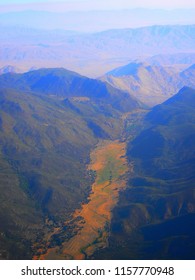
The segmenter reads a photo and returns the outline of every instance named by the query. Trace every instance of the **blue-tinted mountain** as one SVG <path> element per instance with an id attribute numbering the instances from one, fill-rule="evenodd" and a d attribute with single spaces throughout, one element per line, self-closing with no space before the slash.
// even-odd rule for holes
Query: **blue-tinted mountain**
<path id="1" fill-rule="evenodd" d="M 57 68 L 53 69 L 43 69 L 32 71 L 22 74 L 15 74 L 13 73 L 9 74 L 1 75 L 0 80 L 0 88 L 11 88 L 19 90 L 31 91 L 37 94 L 44 95 L 53 96 L 61 98 L 70 97 L 87 97 L 91 99 L 108 103 L 112 105 L 116 109 L 124 111 L 128 111 L 136 107 L 140 107 L 139 102 L 135 98 L 130 96 L 127 92 L 119 90 L 106 83 L 95 79 L 91 79 L 80 75 L 74 72 L 61 68 Z"/>

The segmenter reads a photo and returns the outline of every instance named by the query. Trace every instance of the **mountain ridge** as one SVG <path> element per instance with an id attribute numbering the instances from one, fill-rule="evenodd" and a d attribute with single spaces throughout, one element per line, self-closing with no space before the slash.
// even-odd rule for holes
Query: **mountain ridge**
<path id="1" fill-rule="evenodd" d="M 84 96 L 90 98 L 95 99 L 109 103 L 115 108 L 120 108 L 120 110 L 128 111 L 133 107 L 137 107 L 141 106 L 141 103 L 124 91 L 119 90 L 113 87 L 107 83 L 102 82 L 102 81 L 85 77 L 75 72 L 70 71 L 63 68 L 43 69 L 36 70 L 21 74 L 8 73 L 0 76 L 0 87 L 9 88 L 14 88 L 20 90 L 24 90 L 33 92 L 39 94 L 44 95 L 52 95 L 60 98 L 71 97 L 75 96 L 80 97 Z"/>

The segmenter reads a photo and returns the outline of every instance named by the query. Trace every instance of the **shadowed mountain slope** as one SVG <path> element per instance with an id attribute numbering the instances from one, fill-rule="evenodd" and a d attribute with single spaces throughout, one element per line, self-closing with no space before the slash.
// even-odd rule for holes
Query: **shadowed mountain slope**
<path id="1" fill-rule="evenodd" d="M 108 249 L 96 253 L 95 258 L 105 257 L 115 259 L 194 259 L 195 221 L 195 191 L 194 187 L 195 181 L 195 177 L 194 173 L 195 167 L 195 90 L 187 87 L 179 91 L 176 95 L 162 104 L 155 107 L 146 115 L 141 132 L 136 136 L 134 140 L 129 142 L 127 154 L 129 160 L 134 166 L 134 172 L 130 175 L 127 189 L 121 193 L 119 202 L 113 213 L 111 232 Z"/>

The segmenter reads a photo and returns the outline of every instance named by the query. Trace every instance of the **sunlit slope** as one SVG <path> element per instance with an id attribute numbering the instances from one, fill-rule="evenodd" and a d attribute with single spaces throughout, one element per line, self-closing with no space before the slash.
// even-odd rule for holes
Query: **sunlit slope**
<path id="1" fill-rule="evenodd" d="M 180 89 L 184 86 L 195 86 L 194 71 L 194 65 L 180 72 L 177 68 L 171 67 L 167 67 L 160 65 L 150 65 L 147 63 L 133 62 L 127 65 L 122 66 L 111 71 L 101 78 L 101 80 L 105 81 L 115 87 L 128 92 L 135 97 L 146 104 L 151 105 L 155 105 L 161 103 L 166 100 L 172 96 Z"/>

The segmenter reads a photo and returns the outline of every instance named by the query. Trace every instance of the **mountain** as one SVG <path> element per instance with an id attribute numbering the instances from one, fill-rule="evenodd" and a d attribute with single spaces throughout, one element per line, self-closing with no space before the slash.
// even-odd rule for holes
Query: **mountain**
<path id="1" fill-rule="evenodd" d="M 113 211 L 113 216 L 108 249 L 99 250 L 94 256 L 94 258 L 121 259 L 194 259 L 195 218 L 194 191 L 195 174 L 194 176 L 195 160 L 195 90 L 188 87 L 184 87 L 175 95 L 162 104 L 156 106 L 146 115 L 142 124 L 142 128 L 133 141 L 130 136 L 127 153 L 128 159 L 134 169 L 130 175 L 127 189 L 121 192 L 119 202 Z M 129 125 L 132 126 L 130 119 Z"/>
<path id="2" fill-rule="evenodd" d="M 139 107 L 139 102 L 135 98 L 130 96 L 128 93 L 117 89 L 108 84 L 101 81 L 95 79 L 91 79 L 80 75 L 74 72 L 61 68 L 56 68 L 54 69 L 43 69 L 32 71 L 22 74 L 6 74 L 0 76 L 0 87 L 3 88 L 13 88 L 13 89 L 29 91 L 39 94 L 44 95 L 52 95 L 59 98 L 72 97 L 87 97 L 91 99 L 106 102 L 112 105 L 116 109 L 124 111 L 128 111 L 132 108 Z"/>
<path id="3" fill-rule="evenodd" d="M 151 106 L 161 102 L 170 97 L 174 93 L 177 88 L 177 79 L 176 72 L 171 68 L 166 68 L 162 66 L 158 65 L 150 65 L 146 63 L 137 62 L 133 62 L 127 65 L 122 66 L 111 71 L 101 78 L 101 80 L 105 81 L 117 88 L 119 88 L 122 90 L 128 91 L 130 94 L 135 96 L 143 102 Z"/>
<path id="4" fill-rule="evenodd" d="M 21 27 L 14 27 L 1 25 L 0 30 L 0 38 L 1 42 L 0 53 L 0 67 L 10 64 L 19 68 L 23 71 L 26 71 L 32 67 L 44 68 L 64 67 L 91 77 L 101 76 L 112 69 L 126 64 L 130 61 L 137 59 L 144 60 L 149 57 L 160 54 L 167 55 L 184 52 L 187 53 L 194 53 L 195 37 L 195 25 L 152 26 L 136 28 L 117 29 L 113 29 L 101 32 L 91 33 L 72 33 L 68 31 L 52 30 L 44 30 Z"/>
<path id="5" fill-rule="evenodd" d="M 145 119 L 152 127 L 147 129 L 142 132 L 133 143 L 133 147 L 131 152 L 135 157 L 140 156 L 144 163 L 144 160 L 148 161 L 153 161 L 153 158 L 157 158 L 160 157 L 159 164 L 163 157 L 169 157 L 169 161 L 170 165 L 178 166 L 177 173 L 178 178 L 182 176 L 180 172 L 183 170 L 183 166 L 179 167 L 182 162 L 184 163 L 187 156 L 188 160 L 193 160 L 194 156 L 193 152 L 194 150 L 193 142 L 194 132 L 193 124 L 195 111 L 194 104 L 195 94 L 195 90 L 187 87 L 184 87 L 174 96 L 162 104 L 155 107 L 147 115 Z M 141 150 L 141 142 L 145 144 Z M 154 137 L 153 141 L 150 142 L 150 137 Z M 155 173 L 157 169 L 157 162 L 155 165 Z M 184 128 L 185 133 L 183 134 L 181 133 Z M 150 153 L 150 159 L 147 159 L 147 157 Z M 173 157 L 174 165 L 171 160 L 172 156 Z M 158 168 L 163 168 L 160 164 Z M 190 153 L 186 153 L 188 149 Z M 151 173 L 153 169 L 149 169 Z M 150 147 L 147 145 L 151 143 Z M 190 142 L 192 146 L 189 146 Z M 146 145 L 149 147 L 146 149 Z M 144 165 L 147 167 L 147 164 Z"/>
<path id="6" fill-rule="evenodd" d="M 126 93 L 116 90 L 102 82 L 87 78 L 64 69 L 42 69 L 22 74 L 8 73 L 0 76 L 0 188 L 1 195 L 0 200 L 0 256 L 4 259 L 28 259 L 32 258 L 36 244 L 47 242 L 47 238 L 51 233 L 52 228 L 63 227 L 63 223 L 69 221 L 75 209 L 79 208 L 81 204 L 87 201 L 95 175 L 86 169 L 90 159 L 90 152 L 98 142 L 104 139 L 113 140 L 120 137 L 123 128 L 122 113 L 140 107 L 139 103 L 132 99 Z M 74 225 L 70 224 L 65 234 L 69 237 L 75 233 Z"/>
<path id="7" fill-rule="evenodd" d="M 151 106 L 158 104 L 164 101 L 173 95 L 177 91 L 184 86 L 195 86 L 194 73 L 194 65 L 178 73 L 177 69 L 173 67 L 166 67 L 159 65 L 150 65 L 146 63 L 137 62 L 133 62 L 129 64 L 115 69 L 107 73 L 105 76 L 101 77 L 101 80 L 105 81 L 117 88 L 124 90 L 128 92 L 144 103 Z"/>

